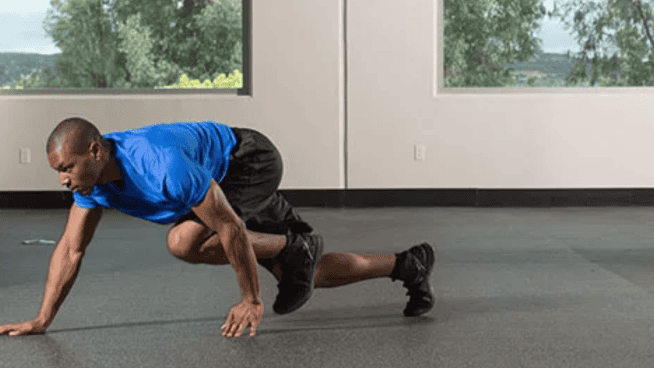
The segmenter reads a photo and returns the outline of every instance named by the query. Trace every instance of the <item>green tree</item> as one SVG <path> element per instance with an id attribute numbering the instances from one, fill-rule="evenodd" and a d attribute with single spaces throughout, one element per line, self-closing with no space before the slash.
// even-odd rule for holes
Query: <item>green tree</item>
<path id="1" fill-rule="evenodd" d="M 159 67 L 180 71 L 173 80 L 168 79 L 165 84 L 173 83 L 182 73 L 194 79 L 212 79 L 221 74 L 229 73 L 236 69 L 242 70 L 242 9 L 241 0 L 111 0 L 116 23 L 125 23 L 132 14 L 141 14 L 141 24 L 149 29 L 152 40 L 152 54 L 155 64 L 162 61 L 166 62 Z"/>
<path id="2" fill-rule="evenodd" d="M 58 74 L 58 87 L 93 88 L 103 88 L 112 87 L 117 83 L 124 80 L 124 70 L 120 65 L 117 36 L 113 29 L 107 9 L 108 0 L 51 0 L 51 7 L 48 11 L 44 25 L 45 30 L 52 37 L 56 46 L 63 51 L 55 62 Z"/>
<path id="3" fill-rule="evenodd" d="M 129 16 L 125 24 L 119 23 L 117 31 L 120 39 L 119 50 L 125 57 L 125 67 L 127 74 L 124 88 L 151 88 L 163 85 L 169 83 L 177 78 L 182 72 L 178 66 L 170 63 L 162 59 L 156 61 L 153 52 L 154 41 L 149 27 L 142 24 L 140 13 Z"/>
<path id="4" fill-rule="evenodd" d="M 54 68 L 22 77 L 18 84 L 30 88 L 54 87 L 73 88 L 147 88 L 167 86 L 177 82 L 182 74 L 193 79 L 213 79 L 237 69 L 242 70 L 242 12 L 240 0 L 51 0 L 44 27 L 62 52 L 56 61 Z"/>
<path id="5" fill-rule="evenodd" d="M 165 88 L 174 88 L 178 89 L 189 88 L 227 88 L 234 89 L 243 87 L 243 76 L 237 68 L 232 75 L 227 76 L 224 74 L 220 74 L 215 80 L 211 81 L 208 79 L 203 82 L 199 80 L 190 80 L 186 74 L 181 75 L 179 83 L 173 85 L 164 87 Z"/>
<path id="6" fill-rule="evenodd" d="M 566 79 L 566 83 L 571 84 L 588 81 L 591 86 L 598 84 L 602 86 L 654 86 L 654 58 L 652 54 L 654 43 L 652 27 L 653 10 L 651 1 L 631 0 L 604 0 L 600 1 L 584 0 L 570 0 L 555 3 L 554 15 L 560 17 L 567 29 L 572 29 L 582 50 L 571 57 L 575 60 L 575 65 Z"/>
<path id="7" fill-rule="evenodd" d="M 13 82 L 14 88 L 25 89 L 34 89 L 53 88 L 60 87 L 61 84 L 57 76 L 56 67 L 54 68 L 49 67 L 42 70 L 33 72 L 26 75 L 22 75 L 17 79 Z"/>
<path id="8" fill-rule="evenodd" d="M 193 2 L 186 1 L 179 7 L 180 0 L 111 0 L 112 18 L 116 29 L 128 28 L 123 30 L 122 47 L 127 58 L 131 57 L 134 61 L 131 70 L 135 71 L 133 67 L 138 63 L 134 60 L 139 52 L 139 43 L 147 42 L 149 61 L 140 62 L 141 66 L 152 64 L 156 70 L 150 73 L 160 76 L 159 86 L 174 83 L 180 75 L 188 71 L 183 69 L 175 58 L 175 48 L 183 48 L 183 40 L 180 36 L 189 26 L 189 17 L 185 15 L 197 12 L 196 7 L 208 6 L 208 2 Z M 138 86 L 142 73 L 137 72 L 133 77 L 128 67 L 128 73 L 127 80 L 131 86 Z M 148 41 L 141 40 L 137 37 L 125 37 L 131 30 L 148 33 Z M 140 20 L 136 23 L 133 17 L 138 14 Z M 138 81 L 132 80 L 134 76 Z"/>
<path id="9" fill-rule="evenodd" d="M 141 25 L 141 18 L 140 13 L 136 13 L 128 18 L 126 24 L 120 24 L 117 30 L 120 41 L 118 50 L 125 55 L 125 66 L 127 73 L 127 78 L 129 81 L 127 87 L 153 87 L 157 85 L 159 81 L 155 68 L 155 64 L 152 53 L 152 41 L 149 27 Z"/>
<path id="10" fill-rule="evenodd" d="M 517 82 L 510 69 L 504 66 L 509 62 L 518 61 L 528 61 L 534 58 L 540 47 L 541 41 L 535 35 L 540 26 L 539 22 L 546 14 L 546 9 L 540 0 L 444 0 L 444 61 L 445 87 L 498 87 L 515 85 Z"/>
<path id="11" fill-rule="evenodd" d="M 242 22 L 241 4 L 234 1 L 224 0 L 205 8 L 193 18 L 198 28 L 197 37 L 194 41 L 196 48 L 196 62 L 189 74 L 196 76 L 200 79 L 216 77 L 217 73 L 231 72 L 235 69 L 242 70 L 242 39 L 243 35 Z"/>

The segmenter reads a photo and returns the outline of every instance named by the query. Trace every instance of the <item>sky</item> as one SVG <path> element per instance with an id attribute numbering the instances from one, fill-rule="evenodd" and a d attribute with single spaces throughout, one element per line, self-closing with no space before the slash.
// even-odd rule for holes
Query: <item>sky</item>
<path id="1" fill-rule="evenodd" d="M 24 52 L 29 53 L 52 54 L 61 52 L 43 30 L 43 25 L 50 0 L 20 0 L 16 1 L 4 1 L 0 11 L 0 48 L 0 52 Z M 568 50 L 578 51 L 579 47 L 573 37 L 568 34 L 561 24 L 556 21 L 550 21 L 546 17 L 542 24 L 539 36 L 543 41 L 542 46 L 545 52 L 554 53 L 564 53 Z M 545 5 L 549 11 L 553 9 L 553 0 L 545 0 Z"/>
<path id="2" fill-rule="evenodd" d="M 49 7 L 50 0 L 20 0 L 16 1 L 4 1 L 0 10 L 0 44 L 0 52 L 23 52 L 47 54 L 60 53 L 59 49 L 55 47 L 51 39 L 48 37 L 43 28 L 43 22 L 46 16 L 46 11 Z"/>
<path id="3" fill-rule="evenodd" d="M 550 19 L 546 16 L 543 20 L 538 37 L 543 41 L 542 46 L 545 53 L 557 53 L 561 54 L 565 53 L 569 50 L 576 52 L 580 50 L 580 48 L 575 40 L 558 20 Z M 554 6 L 553 4 L 554 0 L 545 0 L 544 4 L 548 11 L 552 11 Z"/>

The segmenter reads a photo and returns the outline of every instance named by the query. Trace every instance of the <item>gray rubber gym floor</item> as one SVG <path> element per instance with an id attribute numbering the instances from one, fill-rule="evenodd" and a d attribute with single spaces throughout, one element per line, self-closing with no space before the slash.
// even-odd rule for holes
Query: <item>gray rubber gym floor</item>
<path id="1" fill-rule="evenodd" d="M 336 209 L 299 208 L 300 214 L 325 236 L 326 252 L 393 253 L 428 239 L 441 250 L 431 280 L 438 297 L 437 305 L 425 316 L 407 319 L 401 315 L 407 299 L 401 283 L 381 278 L 332 289 L 318 289 L 304 308 L 283 317 L 271 312 L 277 283 L 263 268 L 259 268 L 265 313 L 256 338 L 223 339 L 220 329 L 229 308 L 241 299 L 232 267 L 185 264 L 169 254 L 165 246 L 166 227 L 131 218 L 115 211 L 106 211 L 83 263 L 77 282 L 46 334 L 26 337 L 0 336 L 0 367 L 439 367 L 651 367 L 654 356 L 654 207 L 608 207 L 604 208 L 414 208 Z M 52 245 L 22 245 L 21 240 L 39 238 L 58 240 L 68 215 L 66 210 L 4 210 L 0 210 L 0 324 L 32 319 L 39 309 Z"/>

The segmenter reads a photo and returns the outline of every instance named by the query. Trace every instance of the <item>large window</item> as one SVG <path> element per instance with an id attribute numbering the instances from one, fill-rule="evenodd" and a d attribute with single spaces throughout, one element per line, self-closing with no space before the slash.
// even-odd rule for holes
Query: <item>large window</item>
<path id="1" fill-rule="evenodd" d="M 140 91 L 205 90 L 209 91 L 242 90 L 245 86 L 243 73 L 248 73 L 246 43 L 248 0 L 21 0 L 4 2 L 0 10 L 0 88 L 6 91 L 36 92 L 41 91 L 61 92 L 66 91 Z"/>
<path id="2" fill-rule="evenodd" d="M 654 58 L 651 54 L 654 47 L 653 0 L 443 0 L 443 84 L 445 88 L 478 87 L 631 87 L 654 86 Z"/>

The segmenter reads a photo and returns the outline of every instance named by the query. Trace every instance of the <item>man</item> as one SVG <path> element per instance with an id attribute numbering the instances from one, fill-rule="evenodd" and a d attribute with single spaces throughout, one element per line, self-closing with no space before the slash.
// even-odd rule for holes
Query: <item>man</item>
<path id="1" fill-rule="evenodd" d="M 11 336 L 45 332 L 76 279 L 84 253 L 92 238 L 104 208 L 114 208 L 129 215 L 161 224 L 173 224 L 167 235 L 168 249 L 174 256 L 191 263 L 232 264 L 244 299 L 229 311 L 222 333 L 225 337 L 239 337 L 247 327 L 253 337 L 263 315 L 256 261 L 277 277 L 279 291 L 273 306 L 275 313 L 283 314 L 298 310 L 310 297 L 314 287 L 332 287 L 378 277 L 390 277 L 393 281 L 402 280 L 410 299 L 404 311 L 405 316 L 416 316 L 428 312 L 434 304 L 429 278 L 435 259 L 435 251 L 427 242 L 393 255 L 360 255 L 348 253 L 323 253 L 323 242 L 277 190 L 282 177 L 282 159 L 271 141 L 259 132 L 212 122 L 159 124 L 102 136 L 93 124 L 81 118 L 70 118 L 59 123 L 47 141 L 47 156 L 51 167 L 58 172 L 60 183 L 72 190 L 74 200 L 64 232 L 52 255 L 41 308 L 35 320 L 0 326 L 0 335 L 7 333 Z"/>

